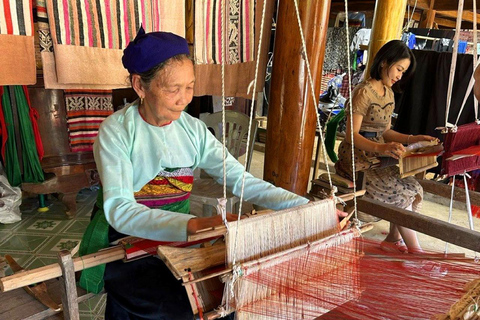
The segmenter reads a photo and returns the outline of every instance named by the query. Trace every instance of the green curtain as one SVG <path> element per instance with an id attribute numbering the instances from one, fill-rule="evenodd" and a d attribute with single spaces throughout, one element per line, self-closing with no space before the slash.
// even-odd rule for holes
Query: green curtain
<path id="1" fill-rule="evenodd" d="M 14 121 L 13 119 L 12 106 L 9 92 L 8 87 L 4 87 L 2 98 L 2 107 L 4 115 L 8 138 L 7 139 L 5 147 L 5 157 L 4 162 L 5 172 L 7 176 L 9 183 L 13 186 L 18 186 L 22 183 L 20 167 L 18 160 L 18 154 L 15 139 Z"/>
<path id="2" fill-rule="evenodd" d="M 4 115 L 7 132 L 7 139 L 5 147 L 5 154 L 4 165 L 6 174 L 10 184 L 13 186 L 18 186 L 23 182 L 40 182 L 44 181 L 44 177 L 37 151 L 34 134 L 29 112 L 30 108 L 22 86 L 12 86 L 15 104 L 17 112 L 22 154 L 23 170 L 23 178 L 21 172 L 16 143 L 12 98 L 10 95 L 9 87 L 4 87 L 2 98 L 2 107 Z"/>
<path id="3" fill-rule="evenodd" d="M 44 177 L 40 162 L 38 155 L 32 124 L 29 111 L 30 111 L 30 106 L 29 106 L 22 86 L 14 86 L 14 90 L 17 107 L 19 125 L 22 147 L 23 173 L 23 182 L 40 182 L 44 181 Z"/>

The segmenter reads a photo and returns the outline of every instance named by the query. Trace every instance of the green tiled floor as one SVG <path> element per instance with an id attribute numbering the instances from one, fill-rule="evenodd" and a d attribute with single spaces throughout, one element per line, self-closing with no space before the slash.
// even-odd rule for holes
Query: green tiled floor
<path id="1" fill-rule="evenodd" d="M 90 214 L 96 199 L 97 190 L 84 189 L 77 195 L 77 216 L 73 219 L 69 220 L 65 214 L 66 207 L 56 198 L 50 195 L 47 198 L 48 212 L 37 212 L 38 198 L 24 198 L 21 206 L 22 220 L 13 224 L 0 224 L 0 257 L 9 254 L 25 269 L 33 269 L 58 262 L 57 253 L 63 249 L 72 250 L 80 241 L 90 219 Z M 105 295 L 99 295 L 82 303 L 79 307 L 81 320 L 93 319 L 98 320 L 104 319 L 103 315 L 106 301 Z M 6 275 L 13 274 L 9 267 L 4 270 Z"/>

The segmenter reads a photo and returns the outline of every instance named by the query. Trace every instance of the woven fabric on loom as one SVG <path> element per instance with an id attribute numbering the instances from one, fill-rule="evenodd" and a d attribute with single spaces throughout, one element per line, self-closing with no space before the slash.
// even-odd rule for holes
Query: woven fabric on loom
<path id="1" fill-rule="evenodd" d="M 36 82 L 36 72 L 34 46 L 32 6 L 31 0 L 4 0 L 0 2 L 0 47 L 2 50 L 0 57 L 0 85 L 33 84 Z"/>
<path id="2" fill-rule="evenodd" d="M 179 6 L 176 1 L 160 0 L 116 0 L 102 1 L 88 0 L 84 1 L 66 0 L 37 0 L 38 14 L 42 19 L 39 34 L 49 42 L 47 34 L 51 35 L 53 47 L 53 54 L 47 54 L 48 50 L 42 51 L 42 59 L 46 76 L 46 88 L 69 88 L 110 89 L 128 86 L 127 80 L 128 74 L 122 65 L 121 60 L 124 48 L 135 36 L 141 23 L 147 32 L 156 31 L 168 31 L 184 36 L 185 20 L 184 5 Z M 92 60 L 98 63 L 92 64 Z"/>
<path id="3" fill-rule="evenodd" d="M 111 91 L 105 90 L 86 90 L 82 91 L 74 90 L 65 90 L 65 99 L 67 111 L 67 119 L 69 134 L 70 144 L 72 152 L 91 151 L 94 140 L 97 135 L 100 124 L 106 117 L 113 113 L 112 96 Z"/>
<path id="4" fill-rule="evenodd" d="M 475 123 L 469 123 L 458 127 L 456 133 L 449 132 L 446 136 L 444 144 L 445 152 L 443 156 L 442 173 L 451 176 L 457 174 L 461 174 L 465 172 L 469 172 L 480 168 L 480 156 L 475 155 L 454 160 L 448 160 L 454 153 L 472 146 L 476 146 L 480 145 L 480 126 Z"/>
<path id="5" fill-rule="evenodd" d="M 205 64 L 222 64 L 222 47 L 224 54 L 227 58 L 225 63 L 230 64 L 251 61 L 254 59 L 254 32 L 255 0 L 246 0 L 242 1 L 236 0 L 214 0 L 210 1 L 198 0 L 195 3 L 195 57 L 196 63 Z M 226 30 L 227 46 L 221 41 L 225 38 L 223 30 L 223 26 Z M 222 21 L 222 14 L 227 17 L 226 21 Z"/>

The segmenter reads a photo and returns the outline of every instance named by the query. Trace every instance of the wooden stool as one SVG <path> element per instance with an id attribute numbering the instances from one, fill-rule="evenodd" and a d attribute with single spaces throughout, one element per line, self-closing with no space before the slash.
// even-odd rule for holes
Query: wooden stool
<path id="1" fill-rule="evenodd" d="M 98 174 L 93 156 L 93 152 L 82 152 L 78 153 L 72 153 L 55 156 L 44 157 L 41 162 L 42 170 L 51 177 L 40 183 L 23 183 L 21 187 L 24 191 L 36 194 L 45 194 L 58 193 L 62 202 L 66 205 L 67 209 L 66 213 L 68 218 L 73 218 L 76 214 L 76 196 L 81 189 L 98 184 L 99 180 Z"/>

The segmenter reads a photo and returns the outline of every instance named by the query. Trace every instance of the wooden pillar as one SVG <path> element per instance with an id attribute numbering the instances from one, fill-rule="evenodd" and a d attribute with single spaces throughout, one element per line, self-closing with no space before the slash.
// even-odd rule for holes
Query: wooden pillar
<path id="1" fill-rule="evenodd" d="M 400 39 L 407 4 L 407 0 L 377 0 L 376 2 L 372 28 L 368 52 L 367 70 L 368 71 L 377 51 L 387 42 L 394 39 Z"/>
<path id="2" fill-rule="evenodd" d="M 294 1 L 287 1 L 283 0 L 279 2 L 271 86 L 270 101 L 268 114 L 267 133 L 264 169 L 264 179 L 278 186 L 301 195 L 306 194 L 309 181 L 316 127 L 316 115 L 312 99 L 305 60 L 302 51 L 302 43 L 296 16 Z M 299 8 L 309 61 L 313 79 L 316 98 L 317 102 L 320 94 L 321 72 L 323 61 L 330 6 L 330 1 L 297 1 Z"/>

